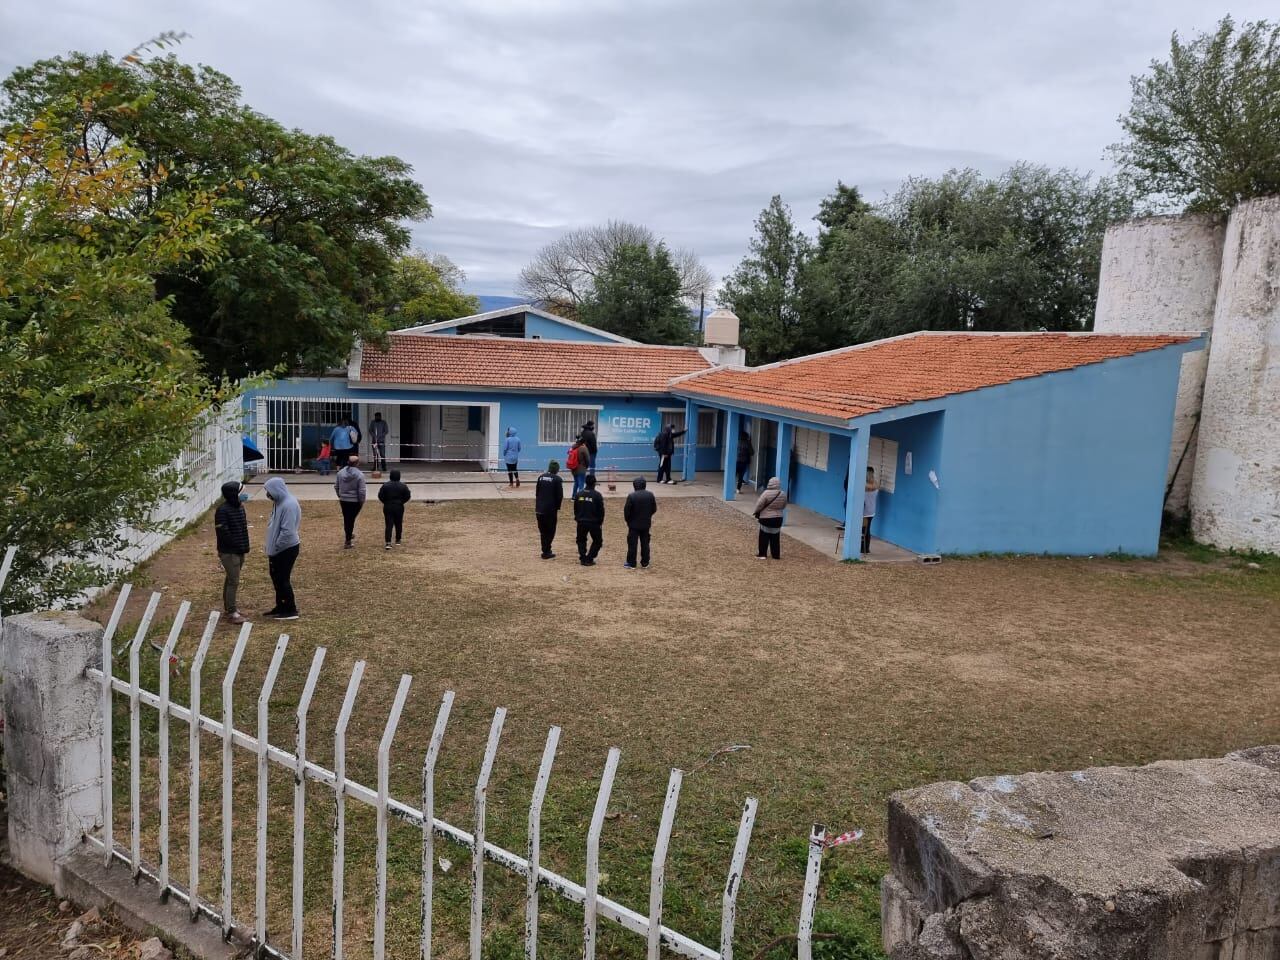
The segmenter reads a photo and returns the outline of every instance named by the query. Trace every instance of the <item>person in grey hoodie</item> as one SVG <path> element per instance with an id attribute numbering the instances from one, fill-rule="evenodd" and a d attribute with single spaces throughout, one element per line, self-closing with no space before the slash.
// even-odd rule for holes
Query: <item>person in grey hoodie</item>
<path id="1" fill-rule="evenodd" d="M 299 616 L 291 583 L 291 574 L 300 550 L 300 533 L 301 511 L 298 501 L 289 491 L 284 481 L 278 477 L 270 477 L 263 488 L 272 505 L 272 511 L 268 523 L 265 550 L 268 559 L 270 576 L 275 590 L 275 606 L 264 613 L 264 617 L 282 620 L 296 620 Z"/>
<path id="2" fill-rule="evenodd" d="M 765 560 L 770 553 L 775 560 L 780 559 L 780 531 L 783 524 L 785 508 L 787 504 L 787 494 L 781 489 L 779 477 L 770 477 L 765 489 L 758 498 L 753 513 L 758 522 L 759 527 L 757 560 Z"/>
<path id="3" fill-rule="evenodd" d="M 354 540 L 354 528 L 356 519 L 362 508 L 367 496 L 366 480 L 359 466 L 360 461 L 358 456 L 352 455 L 346 464 L 335 476 L 334 488 L 339 500 L 342 513 L 345 539 L 344 548 L 352 549 Z"/>

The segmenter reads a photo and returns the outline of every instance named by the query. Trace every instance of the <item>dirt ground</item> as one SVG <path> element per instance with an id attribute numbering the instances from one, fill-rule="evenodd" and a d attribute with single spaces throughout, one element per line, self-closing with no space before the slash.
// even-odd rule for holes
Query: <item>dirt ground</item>
<path id="1" fill-rule="evenodd" d="M 65 901 L 60 901 L 49 888 L 33 883 L 0 863 L 0 957 L 4 960 L 42 960 L 69 955 L 76 949 L 84 948 L 84 956 L 92 956 L 101 960 L 137 960 L 140 940 L 110 915 L 93 914 L 77 916 L 79 912 Z M 63 949 L 64 939 L 77 919 L 81 920 L 83 931 L 69 948 Z"/>
<path id="2" fill-rule="evenodd" d="M 795 926 L 810 823 L 867 831 L 863 841 L 827 853 L 817 929 L 839 936 L 818 946 L 822 958 L 878 956 L 878 880 L 885 867 L 884 810 L 890 791 L 935 780 L 1219 754 L 1280 736 L 1280 565 L 1170 553 L 1155 560 L 1007 558 L 947 560 L 936 566 L 838 564 L 784 537 L 782 562 L 756 562 L 754 523 L 715 500 L 663 501 L 655 525 L 652 570 L 624 571 L 620 503 L 610 499 L 603 556 L 595 569 L 577 565 L 570 522 L 562 517 L 556 560 L 540 562 L 532 509 L 525 503 L 461 502 L 410 505 L 404 547 L 384 552 L 376 504 L 361 514 L 356 550 L 343 551 L 337 503 L 304 502 L 303 545 L 295 575 L 302 620 L 256 626 L 237 688 L 237 722 L 252 730 L 254 701 L 279 631 L 292 637 L 273 703 L 273 741 L 292 743 L 292 712 L 316 645 L 328 651 L 310 722 L 312 755 L 330 766 L 333 722 L 354 660 L 369 662 L 349 740 L 349 775 L 372 785 L 376 744 L 400 673 L 413 674 L 413 688 L 393 750 L 392 793 L 415 803 L 422 757 L 442 691 L 458 692 L 436 791 L 443 815 L 470 829 L 471 792 L 492 710 L 509 708 L 489 800 L 489 840 L 523 852 L 528 796 L 549 724 L 564 728 L 544 816 L 543 863 L 581 881 L 585 827 L 608 746 L 623 753 L 602 848 L 602 892 L 646 913 L 649 861 L 669 768 L 686 771 L 667 875 L 666 924 L 714 945 L 719 933 L 719 897 L 744 797 L 758 797 L 760 812 L 740 901 L 738 949 L 742 957 Z M 164 592 L 166 618 L 185 597 L 202 617 L 218 604 L 221 576 L 209 521 L 164 550 L 135 580 Z M 308 810 L 307 938 L 311 952 L 327 952 L 332 802 L 314 788 Z M 416 956 L 418 836 L 398 824 L 392 828 L 389 940 L 394 956 Z M 438 956 L 465 956 L 467 853 L 446 843 L 437 906 Z M 348 818 L 349 942 L 368 951 L 372 819 L 358 809 Z M 521 954 L 523 884 L 487 870 L 486 953 L 497 958 Z M 290 789 L 283 774 L 271 797 L 282 824 L 271 832 L 273 939 L 287 941 Z M 273 605 L 261 545 L 268 505 L 249 503 L 254 549 L 248 560 L 240 607 L 251 616 Z M 547 892 L 542 899 L 545 956 L 572 956 L 579 949 L 581 912 Z M 251 916 L 252 784 L 247 780 L 238 835 L 237 910 Z M 205 876 L 217 877 L 217 743 L 206 748 Z M 206 670 L 204 712 L 216 715 L 218 686 L 235 631 L 220 630 Z M 601 955 L 633 956 L 639 938 L 604 923 Z M 184 784 L 175 783 L 173 835 L 186 838 Z M 188 627 L 178 651 L 189 656 L 200 632 Z M 136 620 L 148 591 L 143 589 L 128 620 Z M 185 702 L 184 674 L 173 694 Z"/>

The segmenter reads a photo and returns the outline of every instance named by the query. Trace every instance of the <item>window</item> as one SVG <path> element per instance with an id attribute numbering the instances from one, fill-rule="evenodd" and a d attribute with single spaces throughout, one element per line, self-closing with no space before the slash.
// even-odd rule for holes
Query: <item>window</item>
<path id="1" fill-rule="evenodd" d="M 880 489 L 887 493 L 893 493 L 895 488 L 898 451 L 898 441 L 872 436 L 869 442 L 868 466 L 874 470 Z"/>
<path id="2" fill-rule="evenodd" d="M 573 407 L 539 406 L 539 443 L 549 445 L 567 445 L 574 442 L 583 424 L 589 420 L 597 420 L 599 408 L 589 407 L 577 408 Z"/>
<path id="3" fill-rule="evenodd" d="M 823 471 L 827 470 L 830 435 L 826 432 L 807 428 L 796 428 L 794 434 L 794 446 L 799 464 Z"/>
<path id="4" fill-rule="evenodd" d="M 715 447 L 717 438 L 718 414 L 716 410 L 700 409 L 698 418 L 697 447 Z M 678 432 L 685 429 L 686 415 L 684 410 L 670 409 L 661 409 L 661 428 L 671 425 L 674 431 Z M 686 442 L 684 437 L 681 442 Z"/>

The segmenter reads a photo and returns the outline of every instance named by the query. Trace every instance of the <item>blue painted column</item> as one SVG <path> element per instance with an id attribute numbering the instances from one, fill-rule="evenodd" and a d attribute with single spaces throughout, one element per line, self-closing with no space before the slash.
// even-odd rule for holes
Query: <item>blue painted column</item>
<path id="1" fill-rule="evenodd" d="M 695 479 L 696 471 L 698 423 L 698 405 L 691 400 L 686 400 L 685 413 L 685 420 L 686 432 L 683 438 L 684 443 L 683 480 L 687 482 Z"/>
<path id="2" fill-rule="evenodd" d="M 728 411 L 726 418 L 724 443 L 725 447 L 723 486 L 723 497 L 725 501 L 731 501 L 736 499 L 736 467 L 739 437 L 739 433 L 741 429 L 741 415 L 736 411 Z"/>
<path id="3" fill-rule="evenodd" d="M 783 490 L 790 492 L 790 468 L 794 426 L 785 422 L 779 422 L 778 426 L 775 469 L 774 474 L 778 479 Z"/>
<path id="4" fill-rule="evenodd" d="M 850 446 L 848 485 L 845 508 L 845 533 L 842 545 L 842 559 L 847 560 L 857 559 L 860 555 L 862 517 L 864 496 L 865 476 L 869 455 L 870 431 L 868 427 L 858 427 L 852 439 Z"/>

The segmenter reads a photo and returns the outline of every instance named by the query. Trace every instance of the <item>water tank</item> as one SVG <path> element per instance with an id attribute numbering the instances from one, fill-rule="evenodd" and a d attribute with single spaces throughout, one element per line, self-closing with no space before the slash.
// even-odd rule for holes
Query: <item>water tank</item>
<path id="1" fill-rule="evenodd" d="M 704 328 L 704 341 L 707 345 L 730 346 L 738 346 L 740 320 L 732 311 L 725 308 L 719 308 L 706 317 Z"/>

